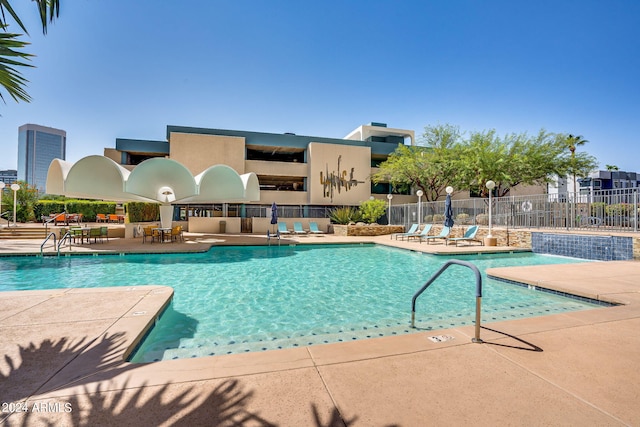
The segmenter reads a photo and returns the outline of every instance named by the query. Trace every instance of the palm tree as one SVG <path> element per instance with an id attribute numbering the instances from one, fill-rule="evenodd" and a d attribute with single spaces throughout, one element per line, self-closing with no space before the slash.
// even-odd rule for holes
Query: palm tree
<path id="1" fill-rule="evenodd" d="M 618 171 L 619 169 L 619 167 L 615 165 L 611 165 L 607 164 L 606 167 L 607 171 Z"/>
<path id="2" fill-rule="evenodd" d="M 32 55 L 20 50 L 30 43 L 18 39 L 23 35 L 17 33 L 8 31 L 9 25 L 7 18 L 9 15 L 17 25 L 28 35 L 28 31 L 11 5 L 10 0 L 0 0 L 0 83 L 11 97 L 17 102 L 21 101 L 29 102 L 31 98 L 26 91 L 25 87 L 28 82 L 16 67 L 30 67 L 31 65 L 23 61 L 31 59 Z M 32 0 L 36 4 L 40 15 L 43 33 L 46 34 L 48 24 L 58 17 L 59 13 L 60 4 L 59 0 Z M 0 99 L 4 102 L 6 102 L 2 93 L 0 91 Z"/>
<path id="3" fill-rule="evenodd" d="M 573 191 L 576 192 L 577 186 L 576 172 L 575 163 L 575 153 L 578 146 L 582 146 L 588 142 L 583 136 L 570 134 L 565 138 L 565 143 L 571 154 L 571 159 L 572 173 L 574 182 L 574 186 Z"/>

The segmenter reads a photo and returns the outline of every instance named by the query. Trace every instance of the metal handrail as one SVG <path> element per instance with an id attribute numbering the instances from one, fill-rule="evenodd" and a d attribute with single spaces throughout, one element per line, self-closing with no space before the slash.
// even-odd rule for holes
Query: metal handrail
<path id="1" fill-rule="evenodd" d="M 7 225 L 8 228 L 10 225 L 10 219 L 8 215 L 11 211 L 8 210 L 0 214 L 0 219 L 1 217 L 6 215 Z"/>
<path id="2" fill-rule="evenodd" d="M 279 230 L 277 230 L 275 235 L 273 235 L 277 238 L 278 242 L 279 247 L 280 246 L 280 242 L 281 236 Z M 271 243 L 271 239 L 272 235 L 271 235 L 269 230 L 267 230 L 267 238 L 268 244 L 270 247 Z"/>
<path id="3" fill-rule="evenodd" d="M 71 242 L 72 236 L 70 233 L 70 231 L 67 231 L 60 239 L 58 243 L 57 249 L 58 257 L 60 253 L 60 249 L 64 242 L 68 240 L 69 244 L 69 247 L 71 247 Z"/>
<path id="4" fill-rule="evenodd" d="M 56 220 L 58 216 L 64 214 L 66 219 L 67 212 L 66 214 L 66 211 L 64 211 L 59 214 L 56 214 L 53 218 L 47 219 L 49 220 L 44 221 L 45 228 L 45 232 L 49 231 L 48 230 L 48 224 Z"/>
<path id="5" fill-rule="evenodd" d="M 422 288 L 416 292 L 412 299 L 411 327 L 415 329 L 415 314 L 416 300 L 448 267 L 454 264 L 464 266 L 470 268 L 474 273 L 476 277 L 476 309 L 475 332 L 475 336 L 471 341 L 475 343 L 480 343 L 484 342 L 480 338 L 481 308 L 482 286 L 482 278 L 480 272 L 476 266 L 470 262 L 457 260 L 453 259 L 446 262 L 425 284 Z"/>
<path id="6" fill-rule="evenodd" d="M 51 237 L 53 237 L 53 247 L 56 248 L 56 235 L 54 232 L 50 232 L 52 233 L 49 233 L 41 245 L 40 249 L 40 253 L 41 257 L 43 254 L 43 250 L 44 246 Z"/>

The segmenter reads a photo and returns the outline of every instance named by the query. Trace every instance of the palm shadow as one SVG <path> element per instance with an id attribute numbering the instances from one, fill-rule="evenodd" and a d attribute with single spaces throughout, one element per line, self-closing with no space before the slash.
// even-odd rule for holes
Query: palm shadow
<path id="1" fill-rule="evenodd" d="M 86 337 L 78 340 L 63 338 L 56 341 L 45 339 L 38 345 L 31 343 L 27 346 L 18 346 L 19 356 L 4 355 L 4 364 L 0 363 L 0 394 L 4 401 L 24 402 L 31 407 L 39 404 L 54 405 L 55 410 L 48 413 L 32 411 L 12 414 L 0 414 L 0 425 L 15 426 L 51 426 L 62 425 L 85 426 L 116 425 L 162 425 L 171 426 L 194 425 L 225 426 L 277 426 L 249 408 L 255 392 L 248 390 L 236 379 L 225 379 L 216 384 L 193 384 L 185 383 L 154 385 L 130 385 L 130 376 L 121 385 L 112 380 L 130 370 L 136 369 L 136 365 L 124 362 L 122 358 L 123 346 L 126 345 L 124 334 L 118 333 L 90 340 Z M 315 427 L 351 426 L 358 418 L 343 419 L 337 408 L 333 408 L 328 420 L 323 421 L 315 404 L 311 404 Z M 70 387 L 77 388 L 67 396 L 39 399 L 38 395 Z M 68 365 L 75 361 L 76 368 Z"/>

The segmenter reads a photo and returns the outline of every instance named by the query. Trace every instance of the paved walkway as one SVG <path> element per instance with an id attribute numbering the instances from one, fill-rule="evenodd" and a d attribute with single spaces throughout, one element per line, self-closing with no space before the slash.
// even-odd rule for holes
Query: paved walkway
<path id="1" fill-rule="evenodd" d="M 640 262 L 619 261 L 563 265 L 490 269 L 488 274 L 621 303 L 621 306 L 534 318 L 485 324 L 481 330 L 482 344 L 471 343 L 475 328 L 467 327 L 351 342 L 265 352 L 130 365 L 122 359 L 134 347 L 140 335 L 170 299 L 173 291 L 165 286 L 8 292 L 0 293 L 0 400 L 3 404 L 0 421 L 8 425 L 188 425 L 371 426 L 484 425 L 640 425 Z M 185 243 L 144 245 L 123 239 L 76 248 L 72 251 L 152 251 L 201 250 L 211 244 L 251 244 L 265 239 L 256 236 L 188 235 Z M 401 242 L 384 237 L 362 239 L 327 236 L 298 237 L 300 243 L 369 241 L 438 253 L 513 249 L 507 248 L 460 247 Z M 39 242 L 0 242 L 0 252 L 39 252 Z M 434 342 L 428 338 L 436 334 L 451 337 L 448 341 Z M 19 410 L 9 417 L 5 410 Z"/>

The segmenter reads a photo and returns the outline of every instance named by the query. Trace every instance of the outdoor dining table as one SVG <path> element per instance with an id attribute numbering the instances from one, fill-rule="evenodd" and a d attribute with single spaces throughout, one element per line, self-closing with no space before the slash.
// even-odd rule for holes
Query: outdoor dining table
<path id="1" fill-rule="evenodd" d="M 165 242 L 165 236 L 168 236 L 170 240 L 171 236 L 171 228 L 167 228 L 159 227 L 157 228 L 153 228 L 153 230 L 157 230 L 159 232 L 160 236 L 160 243 Z"/>

